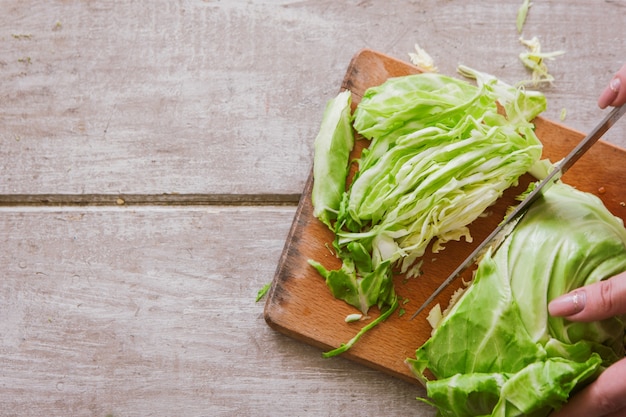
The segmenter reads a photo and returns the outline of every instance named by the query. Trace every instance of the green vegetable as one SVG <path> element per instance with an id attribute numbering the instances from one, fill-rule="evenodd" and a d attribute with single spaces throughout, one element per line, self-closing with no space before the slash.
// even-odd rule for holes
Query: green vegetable
<path id="1" fill-rule="evenodd" d="M 364 326 L 351 340 L 337 348 L 322 354 L 323 358 L 328 358 L 333 357 L 345 352 L 351 348 L 364 334 L 376 326 L 384 321 L 397 309 L 398 305 L 397 296 L 388 308 L 382 310 L 382 314 L 376 319 Z"/>
<path id="2" fill-rule="evenodd" d="M 318 262 L 311 260 L 309 262 L 326 280 L 326 282 L 334 297 L 341 299 L 356 307 L 365 315 L 372 305 L 379 304 L 379 307 L 391 304 L 396 296 L 393 290 L 393 286 L 391 272 L 388 262 L 381 263 L 375 270 L 358 274 L 356 270 L 353 266 L 351 258 L 346 257 L 340 270 L 327 270 Z"/>
<path id="3" fill-rule="evenodd" d="M 355 314 L 350 314 L 343 320 L 347 323 L 357 322 L 363 318 L 363 315 L 359 313 L 353 313 Z"/>
<path id="4" fill-rule="evenodd" d="M 374 268 L 387 260 L 400 264 L 403 273 L 421 256 L 432 239 L 438 239 L 438 246 L 451 239 L 470 238 L 465 226 L 473 221 L 541 157 L 541 145 L 529 121 L 545 109 L 545 97 L 541 94 L 525 92 L 507 85 L 493 77 L 463 67 L 464 72 L 476 78 L 479 86 L 438 74 L 423 74 L 391 79 L 380 86 L 367 90 L 354 115 L 354 126 L 361 135 L 374 138 L 359 162 L 359 171 L 348 192 L 345 210 L 339 212 L 338 223 L 346 227 L 336 230 L 339 248 L 358 241 L 371 254 Z M 507 112 L 506 117 L 498 113 L 496 101 L 500 102 Z"/>
<path id="5" fill-rule="evenodd" d="M 430 402 L 438 408 L 440 416 L 545 416 L 562 405 L 572 392 L 595 377 L 607 366 L 624 357 L 624 322 L 618 318 L 589 323 L 576 323 L 548 315 L 547 306 L 549 301 L 578 287 L 600 281 L 626 269 L 626 231 L 621 220 L 610 213 L 598 198 L 557 182 L 531 208 L 495 254 L 487 253 L 480 263 L 473 283 L 435 330 L 434 334 L 416 353 L 416 358 L 407 360 L 416 376 L 426 382 Z M 427 381 L 425 372 L 428 368 L 437 380 Z"/>
<path id="6" fill-rule="evenodd" d="M 271 287 L 271 283 L 266 283 L 262 288 L 258 290 L 255 302 L 259 302 L 267 293 Z"/>
<path id="7" fill-rule="evenodd" d="M 532 4 L 529 0 L 524 0 L 522 4 L 519 8 L 518 10 L 516 22 L 516 26 L 519 34 L 520 33 L 521 33 L 527 17 L 527 15 Z"/>
<path id="8" fill-rule="evenodd" d="M 315 151 L 314 162 L 314 181 L 312 193 L 312 200 L 314 207 L 314 215 L 330 227 L 331 221 L 336 218 L 345 188 L 349 165 L 349 156 L 354 144 L 354 139 L 351 121 L 351 94 L 350 90 L 345 90 L 328 102 L 324 113 L 320 130 L 314 142 Z"/>
<path id="9" fill-rule="evenodd" d="M 423 70 L 427 72 L 438 72 L 437 68 L 434 64 L 434 61 L 430 55 L 423 49 L 417 44 L 415 44 L 415 53 L 408 53 L 411 63 Z"/>
<path id="10" fill-rule="evenodd" d="M 315 147 L 313 196 L 314 214 L 335 233 L 333 248 L 343 267 L 337 270 L 329 270 L 315 260 L 308 261 L 324 278 L 334 296 L 356 307 L 364 314 L 374 305 L 390 314 L 398 305 L 392 278 L 396 267 L 412 276 L 419 271 L 419 260 L 430 241 L 436 239 L 435 248 L 440 249 L 451 239 L 471 239 L 467 225 L 474 220 L 539 160 L 542 148 L 529 121 L 546 108 L 545 97 L 541 94 L 514 88 L 487 74 L 462 66 L 463 73 L 475 79 L 478 85 L 439 74 L 430 73 L 394 78 L 365 92 L 352 118 L 355 130 L 371 142 L 358 161 L 358 171 L 347 190 L 345 184 L 350 162 L 349 155 L 353 145 L 353 134 L 349 122 L 350 100 L 342 93 L 327 106 Z M 334 353 L 348 349 L 349 343 Z M 504 109 L 504 114 L 499 113 L 498 104 Z"/>
<path id="11" fill-rule="evenodd" d="M 551 83 L 555 79 L 549 72 L 546 64 L 546 60 L 553 60 L 557 57 L 565 53 L 564 51 L 557 51 L 546 53 L 541 51 L 541 45 L 537 37 L 533 37 L 532 39 L 528 40 L 520 38 L 520 42 L 527 47 L 527 51 L 520 53 L 519 57 L 522 62 L 528 69 L 532 71 L 532 76 L 531 80 L 521 82 L 521 84 L 531 84 L 535 86 L 542 83 Z"/>

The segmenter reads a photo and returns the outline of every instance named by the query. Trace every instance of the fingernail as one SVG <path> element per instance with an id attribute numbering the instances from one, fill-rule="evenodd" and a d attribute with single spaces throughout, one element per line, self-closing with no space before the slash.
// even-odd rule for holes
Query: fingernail
<path id="1" fill-rule="evenodd" d="M 585 308 L 586 300 L 586 293 L 582 290 L 576 290 L 574 291 L 559 297 L 551 301 L 548 306 L 549 312 L 552 316 L 565 317 L 579 313 Z"/>
<path id="2" fill-rule="evenodd" d="M 621 86 L 621 82 L 620 78 L 616 77 L 611 80 L 609 84 L 609 87 L 616 95 L 619 91 Z"/>

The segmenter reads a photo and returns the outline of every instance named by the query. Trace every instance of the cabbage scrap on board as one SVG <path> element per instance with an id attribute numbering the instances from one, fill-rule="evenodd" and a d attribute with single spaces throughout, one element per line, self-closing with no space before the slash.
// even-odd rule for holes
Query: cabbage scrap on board
<path id="1" fill-rule="evenodd" d="M 474 281 L 435 330 L 433 336 L 417 350 L 415 358 L 406 360 L 416 376 L 426 383 L 428 402 L 438 407 L 438 416 L 545 416 L 562 405 L 573 392 L 599 375 L 604 368 L 624 357 L 624 321 L 620 318 L 588 323 L 572 322 L 548 315 L 547 306 L 549 301 L 576 288 L 606 279 L 626 269 L 626 232 L 622 220 L 612 215 L 595 195 L 582 192 L 562 183 L 556 183 L 530 209 L 495 254 L 488 252 L 479 263 Z M 437 379 L 427 381 L 426 369 Z"/>
<path id="2" fill-rule="evenodd" d="M 513 87 L 490 75 L 460 66 L 462 73 L 475 79 L 477 85 L 441 74 L 427 73 L 393 78 L 365 92 L 353 115 L 349 116 L 350 102 L 341 94 L 328 104 L 315 145 L 313 202 L 315 215 L 334 232 L 333 250 L 343 265 L 339 270 L 329 270 L 316 260 L 308 261 L 324 278 L 334 296 L 358 308 L 364 316 L 373 305 L 386 312 L 381 317 L 387 317 L 398 304 L 392 279 L 395 269 L 410 276 L 418 276 L 416 265 L 431 241 L 436 240 L 435 248 L 440 251 L 448 240 L 471 239 L 467 226 L 478 217 L 539 160 L 543 148 L 530 121 L 547 108 L 544 94 Z M 346 127 L 349 120 L 360 135 L 372 142 L 357 161 L 358 171 L 346 189 L 345 180 L 349 167 L 346 153 L 355 140 Z M 336 197 L 339 188 L 345 189 L 340 199 Z M 340 156 L 334 153 L 336 149 L 342 151 Z"/>

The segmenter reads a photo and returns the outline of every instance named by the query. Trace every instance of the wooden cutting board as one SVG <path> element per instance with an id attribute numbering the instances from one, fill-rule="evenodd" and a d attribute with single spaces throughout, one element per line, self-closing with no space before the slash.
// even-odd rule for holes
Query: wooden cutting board
<path id="1" fill-rule="evenodd" d="M 330 269 L 340 268 L 340 263 L 325 246 L 333 241 L 333 234 L 312 215 L 311 192 L 313 179 L 311 174 L 305 187 L 266 302 L 264 316 L 270 326 L 280 332 L 326 351 L 350 340 L 367 321 L 345 324 L 344 317 L 358 311 L 344 302 L 333 297 L 327 287 L 324 280 L 308 263 L 309 259 L 317 260 Z M 411 382 L 418 383 L 405 363 L 406 358 L 413 357 L 416 349 L 430 337 L 431 328 L 426 320 L 427 310 L 410 321 L 411 315 L 440 284 L 500 222 L 507 207 L 516 203 L 513 198 L 525 189 L 531 178 L 524 175 L 518 187 L 508 190 L 490 211 L 491 215 L 479 219 L 470 225 L 473 242 L 450 242 L 442 252 L 435 254 L 427 250 L 422 267 L 423 275 L 417 278 L 407 279 L 400 274 L 394 278 L 396 291 L 401 301 L 401 307 L 383 323 L 367 333 L 342 356 Z M 626 151 L 601 140 L 563 177 L 563 181 L 600 197 L 612 213 L 624 219 L 626 215 Z M 341 87 L 352 91 L 354 108 L 367 88 L 381 84 L 390 77 L 419 73 L 419 68 L 372 50 L 362 50 L 352 59 Z M 554 162 L 567 155 L 585 135 L 560 124 L 538 117 L 535 121 L 537 134 L 544 145 L 544 157 Z M 436 299 L 444 309 L 452 293 L 462 282 L 458 280 Z M 368 141 L 358 140 L 353 155 L 357 156 Z M 372 319 L 380 314 L 375 306 L 369 311 Z"/>

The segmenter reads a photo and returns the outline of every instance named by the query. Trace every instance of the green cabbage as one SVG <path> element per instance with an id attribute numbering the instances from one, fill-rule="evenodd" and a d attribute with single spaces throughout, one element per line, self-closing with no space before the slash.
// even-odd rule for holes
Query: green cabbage
<path id="1" fill-rule="evenodd" d="M 327 103 L 322 120 L 319 132 L 314 143 L 315 150 L 313 175 L 315 180 L 312 191 L 312 202 L 314 206 L 314 216 L 330 227 L 332 221 L 336 219 L 345 189 L 345 183 L 347 178 L 349 157 L 354 145 L 354 135 L 351 120 L 351 104 L 352 96 L 350 90 L 345 90 Z"/>
<path id="2" fill-rule="evenodd" d="M 476 79 L 477 85 L 439 74 L 429 73 L 392 78 L 366 91 L 350 121 L 349 116 L 350 101 L 343 92 L 328 104 L 315 145 L 313 197 L 314 214 L 335 233 L 333 248 L 342 262 L 341 269 L 329 270 L 315 260 L 308 261 L 325 279 L 334 296 L 356 307 L 365 315 L 373 305 L 386 310 L 383 317 L 398 305 L 392 277 L 396 267 L 409 276 L 417 275 L 416 266 L 429 243 L 435 238 L 437 250 L 451 239 L 471 239 L 467 225 L 477 218 L 540 159 L 542 148 L 530 121 L 547 107 L 543 94 L 512 87 L 490 75 L 462 67 L 463 74 Z M 353 144 L 349 121 L 357 132 L 371 141 L 358 160 L 358 170 L 347 190 L 345 184 L 349 166 L 348 154 Z"/>
<path id="3" fill-rule="evenodd" d="M 571 393 L 595 377 L 607 366 L 624 357 L 624 322 L 620 317 L 592 323 L 570 322 L 562 318 L 551 317 L 546 309 L 549 301 L 576 288 L 608 278 L 626 269 L 626 233 L 622 220 L 612 215 L 598 198 L 557 182 L 531 208 L 495 254 L 488 252 L 480 262 L 473 283 L 441 322 L 430 339 L 417 350 L 415 359 L 407 360 L 416 376 L 426 382 L 430 402 L 439 408 L 439 416 L 545 416 L 562 405 Z M 427 382 L 425 370 L 430 371 L 436 379 Z"/>
<path id="4" fill-rule="evenodd" d="M 354 126 L 357 132 L 372 140 L 359 161 L 359 171 L 345 196 L 345 204 L 337 216 L 337 246 L 341 249 L 354 242 L 361 244 L 372 256 L 373 268 L 388 260 L 394 265 L 399 263 L 403 273 L 421 256 L 432 239 L 439 239 L 440 243 L 465 236 L 469 241 L 469 233 L 465 227 L 480 215 L 540 159 L 542 147 L 529 121 L 546 108 L 544 95 L 513 88 L 491 76 L 464 68 L 464 72 L 477 78 L 478 87 L 454 78 L 432 73 L 393 78 L 366 91 L 354 114 Z M 505 115 L 499 114 L 498 103 L 504 107 Z"/>

